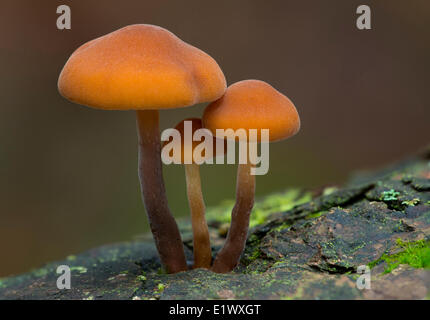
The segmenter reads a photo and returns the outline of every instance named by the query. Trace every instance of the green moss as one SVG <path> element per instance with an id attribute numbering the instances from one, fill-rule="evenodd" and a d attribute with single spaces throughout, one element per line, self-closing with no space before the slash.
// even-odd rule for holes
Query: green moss
<path id="1" fill-rule="evenodd" d="M 393 189 L 390 189 L 390 190 L 382 192 L 381 200 L 386 201 L 394 201 L 398 200 L 398 196 L 401 194 Z"/>
<path id="2" fill-rule="evenodd" d="M 143 282 L 147 280 L 146 276 L 144 275 L 139 275 L 137 278 L 138 280 Z"/>
<path id="3" fill-rule="evenodd" d="M 328 212 L 326 211 L 320 211 L 318 212 L 312 213 L 307 216 L 306 219 L 318 218 L 319 217 Z"/>
<path id="4" fill-rule="evenodd" d="M 278 232 L 286 229 L 290 227 L 292 225 L 289 223 L 285 222 L 280 225 L 274 228 L 273 227 L 273 231 L 278 231 Z"/>
<path id="5" fill-rule="evenodd" d="M 46 267 L 42 267 L 44 268 L 38 269 L 33 271 L 33 275 L 38 278 L 41 277 L 42 277 L 46 276 L 49 272 L 49 271 Z"/>
<path id="6" fill-rule="evenodd" d="M 337 187 L 328 187 L 324 189 L 322 194 L 323 196 L 327 196 L 330 195 L 339 190 Z"/>
<path id="7" fill-rule="evenodd" d="M 234 201 L 230 200 L 225 200 L 221 202 L 221 204 L 215 207 L 211 207 L 207 208 L 206 215 L 208 221 L 215 221 L 221 223 L 229 223 L 230 221 L 231 209 L 232 209 L 234 205 Z"/>
<path id="8" fill-rule="evenodd" d="M 166 270 L 164 268 L 160 267 L 161 268 L 158 268 L 156 273 L 159 275 L 164 275 L 168 274 Z"/>
<path id="9" fill-rule="evenodd" d="M 259 248 L 255 248 L 255 249 L 251 254 L 248 259 L 251 262 L 257 259 L 261 256 L 261 250 L 260 252 Z"/>
<path id="10" fill-rule="evenodd" d="M 403 201 L 402 204 L 408 206 L 413 206 L 417 205 L 420 201 L 420 199 L 416 198 L 413 199 L 408 201 Z"/>
<path id="11" fill-rule="evenodd" d="M 77 271 L 82 274 L 82 273 L 86 273 L 87 272 L 87 268 L 82 266 L 74 266 L 69 269 L 72 271 Z"/>
<path id="12" fill-rule="evenodd" d="M 405 264 L 409 265 L 414 268 L 421 268 L 430 269 L 430 241 L 421 240 L 414 242 L 405 242 L 400 239 L 396 241 L 398 247 L 404 249 L 404 250 L 398 253 L 391 255 L 384 254 L 377 260 L 369 264 L 369 267 L 372 268 L 382 262 L 385 262 L 387 265 L 384 271 L 384 274 L 389 273 L 395 269 L 401 264 Z"/>
<path id="13" fill-rule="evenodd" d="M 158 293 L 162 293 L 164 291 L 165 287 L 165 285 L 161 283 L 160 282 L 157 286 L 157 288 L 156 292 Z"/>
<path id="14" fill-rule="evenodd" d="M 257 201 L 254 206 L 251 216 L 250 227 L 254 227 L 265 222 L 268 217 L 273 213 L 287 211 L 298 205 L 308 202 L 312 199 L 311 193 L 305 191 L 305 193 L 298 189 L 292 189 L 285 192 L 273 194 L 266 197 L 261 201 Z M 212 208 L 208 208 L 207 213 L 207 221 L 216 221 L 220 223 L 230 223 L 231 219 L 231 211 L 234 205 L 234 201 L 230 200 L 225 201 L 219 206 Z"/>
<path id="15" fill-rule="evenodd" d="M 260 246 L 260 241 L 262 240 L 255 235 L 251 235 L 249 239 L 245 248 L 245 253 L 243 258 L 241 262 L 246 266 L 248 266 L 254 261 L 258 259 L 261 255 Z"/>

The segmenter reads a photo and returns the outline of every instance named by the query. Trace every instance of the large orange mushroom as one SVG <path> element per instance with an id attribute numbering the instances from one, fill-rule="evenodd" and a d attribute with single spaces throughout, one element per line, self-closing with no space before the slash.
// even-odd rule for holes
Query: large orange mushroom
<path id="1" fill-rule="evenodd" d="M 159 110 L 184 107 L 215 100 L 224 93 L 226 86 L 225 77 L 215 60 L 202 51 L 186 43 L 167 30 L 157 26 L 140 24 L 128 26 L 88 42 L 77 49 L 68 60 L 59 77 L 58 84 L 59 92 L 66 98 L 76 103 L 103 110 L 137 110 L 137 120 L 139 147 L 139 176 L 146 210 L 155 242 L 163 264 L 170 273 L 181 271 L 187 269 L 183 246 L 177 225 L 168 207 L 163 179 L 160 152 Z"/>
<path id="2" fill-rule="evenodd" d="M 225 94 L 218 100 L 213 102 L 205 109 L 203 117 L 203 126 L 211 131 L 216 137 L 221 138 L 217 133 L 217 129 L 232 129 L 236 131 L 243 128 L 246 132 L 245 141 L 249 144 L 251 135 L 249 134 L 251 129 L 256 129 L 260 132 L 264 129 L 269 129 L 269 142 L 277 141 L 289 138 L 298 132 L 300 128 L 300 120 L 296 108 L 290 100 L 267 83 L 256 80 L 244 80 L 236 83 L 228 87 Z M 238 165 L 236 193 L 236 202 L 232 212 L 231 225 L 228 232 L 226 242 L 216 257 L 213 265 L 212 270 L 219 273 L 229 272 L 236 266 L 244 249 L 247 237 L 250 215 L 254 204 L 255 182 L 255 175 L 251 174 L 251 170 L 254 166 L 248 158 L 247 162 Z M 241 140 L 236 135 L 227 139 Z M 260 141 L 261 135 L 256 140 Z"/>

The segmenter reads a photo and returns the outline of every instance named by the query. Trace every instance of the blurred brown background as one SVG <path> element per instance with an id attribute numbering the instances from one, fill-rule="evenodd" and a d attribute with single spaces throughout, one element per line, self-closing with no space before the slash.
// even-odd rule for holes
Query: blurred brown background
<path id="1" fill-rule="evenodd" d="M 103 112 L 75 105 L 62 98 L 56 88 L 57 77 L 68 56 L 82 43 L 129 24 L 144 23 L 160 25 L 213 56 L 223 68 L 229 84 L 243 79 L 254 78 L 267 81 L 294 101 L 302 119 L 302 131 L 293 139 L 271 145 L 270 174 L 258 178 L 257 195 L 262 195 L 292 186 L 309 187 L 344 181 L 352 170 L 374 168 L 396 160 L 429 143 L 430 106 L 428 101 L 430 6 L 429 0 L 374 0 L 370 1 L 334 0 L 177 1 L 115 0 L 58 1 L 2 0 L 0 8 L 0 276 L 22 272 L 46 262 L 102 244 L 131 239 L 148 229 L 138 185 L 135 119 L 133 112 Z M 235 166 L 205 166 L 202 173 L 207 206 L 215 205 L 222 199 L 234 197 Z M 164 172 L 171 206 L 178 217 L 188 215 L 183 167 L 167 166 Z M 186 117 L 201 115 L 204 106 L 162 112 L 162 128 L 170 127 Z M 357 5 L 368 3 L 372 9 L 372 31 L 358 31 L 355 26 Z M 56 7 L 61 4 L 70 5 L 72 12 L 72 30 L 56 30 Z"/>

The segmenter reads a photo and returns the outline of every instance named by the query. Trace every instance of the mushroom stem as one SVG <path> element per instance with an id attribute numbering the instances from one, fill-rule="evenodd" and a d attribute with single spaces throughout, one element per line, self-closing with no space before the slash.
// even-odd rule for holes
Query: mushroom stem
<path id="1" fill-rule="evenodd" d="M 231 214 L 231 224 L 228 232 L 226 241 L 223 247 L 217 255 L 213 264 L 212 271 L 219 273 L 231 272 L 238 263 L 246 243 L 250 217 L 251 212 L 254 204 L 255 184 L 255 176 L 250 172 L 253 165 L 249 162 L 246 164 L 239 164 L 237 176 L 236 195 L 236 202 Z"/>
<path id="2" fill-rule="evenodd" d="M 187 266 L 184 251 L 183 245 L 178 227 L 175 220 L 170 211 L 168 206 L 162 173 L 160 134 L 159 129 L 159 114 L 158 110 L 139 110 L 137 113 L 137 123 L 139 158 L 138 168 L 142 194 L 150 226 L 161 261 L 168 273 L 175 273 L 181 271 L 187 270 Z"/>
<path id="3" fill-rule="evenodd" d="M 205 206 L 201 189 L 200 172 L 199 164 L 185 164 L 186 179 L 188 200 L 191 213 L 193 236 L 194 262 L 194 268 L 210 268 L 212 260 L 209 232 L 205 217 Z"/>

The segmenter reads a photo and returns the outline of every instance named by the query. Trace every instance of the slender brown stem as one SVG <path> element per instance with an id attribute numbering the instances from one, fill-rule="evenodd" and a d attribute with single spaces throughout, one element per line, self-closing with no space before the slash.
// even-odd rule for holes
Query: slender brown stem
<path id="1" fill-rule="evenodd" d="M 158 110 L 139 110 L 137 113 L 137 122 L 139 147 L 139 163 L 138 168 L 143 198 L 150 226 L 161 261 L 169 273 L 173 273 L 186 270 L 187 268 L 183 245 L 177 224 L 168 207 L 167 200 L 162 173 L 160 134 L 159 129 L 159 114 Z"/>
<path id="2" fill-rule="evenodd" d="M 194 268 L 210 268 L 212 260 L 209 232 L 205 217 L 205 206 L 201 189 L 200 172 L 199 164 L 185 164 L 186 179 L 188 200 L 191 213 L 193 236 L 194 262 Z"/>
<path id="3" fill-rule="evenodd" d="M 237 176 L 236 195 L 236 202 L 232 212 L 231 225 L 227 235 L 226 241 L 223 247 L 217 255 L 212 268 L 212 271 L 219 273 L 231 272 L 238 263 L 246 243 L 250 217 L 254 202 L 255 186 L 255 176 L 250 174 L 250 170 L 253 165 L 248 160 L 248 164 L 239 164 Z"/>

